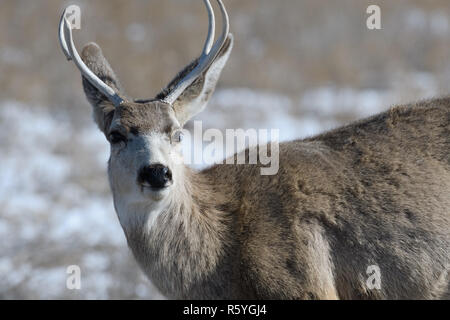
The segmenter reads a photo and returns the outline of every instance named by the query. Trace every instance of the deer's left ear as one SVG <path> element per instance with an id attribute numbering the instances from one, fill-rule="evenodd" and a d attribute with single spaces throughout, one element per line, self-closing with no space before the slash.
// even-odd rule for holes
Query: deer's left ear
<path id="1" fill-rule="evenodd" d="M 181 125 L 183 125 L 191 118 L 203 110 L 207 104 L 215 88 L 222 70 L 228 59 L 232 50 L 233 44 L 233 38 L 232 34 L 228 34 L 227 38 L 216 58 L 206 70 L 189 86 L 182 93 L 173 104 L 176 116 Z M 162 92 L 158 94 L 157 99 L 163 99 L 179 82 L 182 79 L 198 64 L 198 58 L 190 64 L 177 75 Z"/>

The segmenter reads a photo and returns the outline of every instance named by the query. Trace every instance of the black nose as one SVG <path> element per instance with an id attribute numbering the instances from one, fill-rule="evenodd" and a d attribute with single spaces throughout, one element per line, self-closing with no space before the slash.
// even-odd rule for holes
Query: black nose
<path id="1" fill-rule="evenodd" d="M 142 185 L 149 185 L 153 188 L 162 188 L 166 187 L 168 183 L 172 180 L 172 174 L 169 168 L 160 164 L 154 164 L 152 165 L 146 166 L 140 169 L 138 176 L 138 182 Z"/>

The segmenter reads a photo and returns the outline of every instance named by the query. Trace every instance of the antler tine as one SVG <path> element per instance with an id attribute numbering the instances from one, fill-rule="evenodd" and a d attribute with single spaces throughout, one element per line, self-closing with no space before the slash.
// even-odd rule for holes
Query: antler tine
<path id="1" fill-rule="evenodd" d="M 66 9 L 65 9 L 60 19 L 59 28 L 59 40 L 62 50 L 68 61 L 72 60 L 72 58 L 70 55 L 64 35 L 64 22 L 66 11 Z"/>
<path id="2" fill-rule="evenodd" d="M 228 15 L 222 0 L 217 0 L 221 11 L 222 19 L 222 33 L 218 40 L 211 46 L 214 35 L 215 22 L 214 15 L 211 4 L 209 0 L 204 0 L 205 6 L 207 7 L 209 19 L 209 26 L 208 35 L 203 50 L 196 67 L 183 78 L 177 85 L 163 100 L 169 104 L 173 104 L 186 88 L 193 83 L 202 72 L 209 67 L 216 57 L 218 53 L 224 44 L 229 31 L 229 20 Z"/>
<path id="3" fill-rule="evenodd" d="M 211 52 L 217 51 L 213 54 L 215 59 L 215 56 L 220 50 L 225 42 L 227 36 L 229 32 L 229 18 L 227 12 L 223 3 L 222 0 L 216 0 L 218 1 L 221 12 L 222 18 L 222 31 L 221 35 L 215 44 L 216 48 L 212 47 Z"/>
<path id="4" fill-rule="evenodd" d="M 208 19 L 209 21 L 207 38 L 206 38 L 204 46 L 202 53 L 202 56 L 206 56 L 210 51 L 213 44 L 215 33 L 215 19 L 214 12 L 212 8 L 212 6 L 209 0 L 204 0 L 204 2 L 208 12 Z"/>
<path id="5" fill-rule="evenodd" d="M 72 28 L 69 22 L 65 16 L 67 10 L 64 10 L 63 14 L 60 21 L 59 32 L 59 39 L 63 52 L 69 61 L 73 60 L 75 64 L 78 68 L 83 76 L 94 86 L 106 96 L 116 107 L 123 103 L 123 99 L 109 86 L 105 83 L 86 66 L 79 55 L 75 47 L 72 34 Z M 69 45 L 67 45 L 66 38 L 69 42 Z"/>

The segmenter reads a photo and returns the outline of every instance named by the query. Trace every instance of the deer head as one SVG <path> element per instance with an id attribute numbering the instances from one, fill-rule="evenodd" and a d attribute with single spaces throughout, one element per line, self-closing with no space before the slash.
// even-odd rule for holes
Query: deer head
<path id="1" fill-rule="evenodd" d="M 126 97 L 115 74 L 96 43 L 90 43 L 85 46 L 80 57 L 74 45 L 71 26 L 63 13 L 60 23 L 59 32 L 60 44 L 68 60 L 73 60 L 81 73 L 85 93 L 93 108 L 95 121 L 110 143 L 111 151 L 108 170 L 114 196 L 126 197 L 128 202 L 147 202 L 150 198 L 155 204 L 163 201 L 183 178 L 183 170 L 181 150 L 182 128 L 189 119 L 204 109 L 213 92 L 221 72 L 232 50 L 233 38 L 229 31 L 229 22 L 226 10 L 221 0 L 217 0 L 222 16 L 222 31 L 218 40 L 214 43 L 215 25 L 214 13 L 209 0 L 204 0 L 207 9 L 209 20 L 208 34 L 201 55 L 181 71 L 169 84 L 166 88 L 153 99 L 143 100 L 131 100 Z"/>

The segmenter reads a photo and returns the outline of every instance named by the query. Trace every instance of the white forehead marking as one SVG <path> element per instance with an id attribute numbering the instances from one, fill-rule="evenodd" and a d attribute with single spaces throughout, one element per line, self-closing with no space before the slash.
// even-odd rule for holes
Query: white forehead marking
<path id="1" fill-rule="evenodd" d="M 152 132 L 141 136 L 143 144 L 144 142 L 143 148 L 149 156 L 149 164 L 159 163 L 163 164 L 168 165 L 169 160 L 170 146 L 171 148 L 170 141 L 166 135 L 156 132 Z"/>

